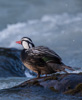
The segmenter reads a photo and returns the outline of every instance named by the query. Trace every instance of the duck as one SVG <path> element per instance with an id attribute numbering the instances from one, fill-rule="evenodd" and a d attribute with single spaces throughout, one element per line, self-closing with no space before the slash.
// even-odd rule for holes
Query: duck
<path id="1" fill-rule="evenodd" d="M 74 69 L 72 67 L 68 66 L 63 63 L 61 58 L 56 52 L 52 50 L 47 47 L 43 46 L 35 46 L 32 40 L 28 37 L 23 37 L 20 41 L 16 41 L 16 43 L 21 44 L 23 46 L 23 50 L 21 52 L 21 59 L 24 65 L 29 69 L 36 73 L 37 73 L 37 78 L 38 78 L 42 77 L 39 75 L 44 75 L 44 73 L 47 77 L 47 74 L 50 74 L 63 71 L 64 72 L 69 73 L 64 69 L 68 69 L 74 71 Z"/>

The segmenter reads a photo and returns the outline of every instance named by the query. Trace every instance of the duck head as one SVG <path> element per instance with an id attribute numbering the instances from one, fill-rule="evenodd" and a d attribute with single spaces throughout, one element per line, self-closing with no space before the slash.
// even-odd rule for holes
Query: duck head
<path id="1" fill-rule="evenodd" d="M 35 46 L 30 38 L 26 37 L 24 37 L 19 41 L 17 41 L 15 42 L 22 45 L 24 49 L 28 49 L 34 47 L 35 47 Z"/>

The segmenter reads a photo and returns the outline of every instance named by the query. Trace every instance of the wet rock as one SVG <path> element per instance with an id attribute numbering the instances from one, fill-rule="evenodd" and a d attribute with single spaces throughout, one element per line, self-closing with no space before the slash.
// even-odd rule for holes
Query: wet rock
<path id="1" fill-rule="evenodd" d="M 82 75 L 72 74 L 70 76 L 70 74 L 66 76 L 58 82 L 60 83 L 56 85 L 55 88 L 56 89 L 62 92 L 67 91 L 70 89 L 74 89 L 76 85 L 79 85 L 77 84 L 82 83 Z"/>
<path id="2" fill-rule="evenodd" d="M 79 85 L 75 85 L 77 86 L 73 89 L 69 89 L 69 90 L 64 93 L 66 94 L 73 94 L 71 95 L 80 94 L 78 95 L 82 96 L 82 83 L 77 84 Z"/>
<path id="3" fill-rule="evenodd" d="M 20 59 L 20 52 L 22 51 L 12 48 L 0 48 L 0 77 L 25 77 L 24 70 L 25 72 L 25 69 Z"/>
<path id="4" fill-rule="evenodd" d="M 52 91 L 59 92 L 66 94 L 77 95 L 75 94 L 80 94 L 81 97 L 82 95 L 82 74 L 81 73 L 79 74 L 57 74 L 50 76 L 46 77 L 42 77 L 38 79 L 37 78 L 29 80 L 15 87 L 12 88 L 21 88 L 19 87 L 23 88 L 27 88 L 31 86 L 41 86 L 42 87 L 51 89 Z"/>

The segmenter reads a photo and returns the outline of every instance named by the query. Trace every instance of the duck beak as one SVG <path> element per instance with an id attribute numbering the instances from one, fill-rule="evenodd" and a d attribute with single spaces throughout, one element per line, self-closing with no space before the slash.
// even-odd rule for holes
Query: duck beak
<path id="1" fill-rule="evenodd" d="M 21 44 L 21 41 L 16 41 L 16 43 Z"/>

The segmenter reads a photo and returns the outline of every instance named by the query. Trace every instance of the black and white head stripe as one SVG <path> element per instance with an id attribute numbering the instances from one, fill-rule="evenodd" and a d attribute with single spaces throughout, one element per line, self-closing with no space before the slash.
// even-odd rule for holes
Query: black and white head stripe
<path id="1" fill-rule="evenodd" d="M 31 39 L 27 37 L 24 37 L 20 40 L 22 41 L 26 41 L 30 43 L 33 43 Z"/>
<path id="2" fill-rule="evenodd" d="M 26 37 L 23 37 L 21 40 L 21 42 L 24 48 L 28 48 L 35 47 L 35 46 L 30 38 Z"/>

